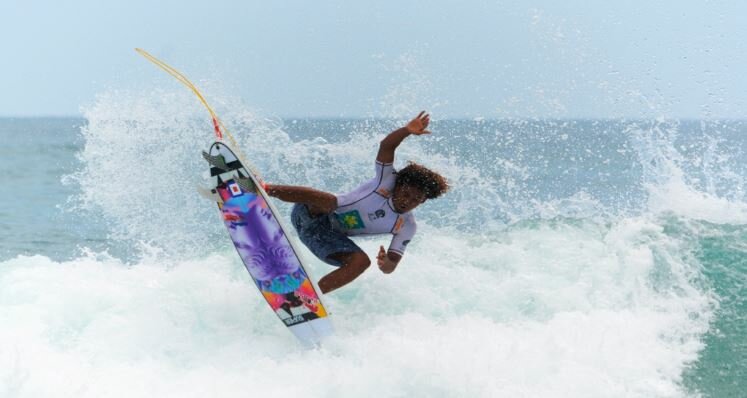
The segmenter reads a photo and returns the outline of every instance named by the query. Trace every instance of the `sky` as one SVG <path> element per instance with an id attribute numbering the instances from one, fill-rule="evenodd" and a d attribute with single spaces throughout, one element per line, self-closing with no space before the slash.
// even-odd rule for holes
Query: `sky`
<path id="1" fill-rule="evenodd" d="M 484 1 L 457 0 L 353 2 L 349 1 L 251 0 L 173 1 L 1 0 L 0 9 L 0 116 L 77 116 L 101 94 L 127 90 L 131 92 L 156 87 L 175 90 L 176 82 L 138 56 L 133 49 L 140 46 L 180 70 L 196 83 L 219 84 L 225 94 L 237 96 L 251 108 L 276 117 L 377 117 L 407 114 L 426 108 L 439 117 L 494 118 L 508 117 L 571 118 L 656 117 L 691 118 L 747 118 L 747 23 L 747 3 L 738 1 Z"/>

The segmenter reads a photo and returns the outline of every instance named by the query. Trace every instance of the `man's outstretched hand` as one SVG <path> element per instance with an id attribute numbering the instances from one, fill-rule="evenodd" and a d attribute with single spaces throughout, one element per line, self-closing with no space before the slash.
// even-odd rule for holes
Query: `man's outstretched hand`
<path id="1" fill-rule="evenodd" d="M 426 111 L 421 111 L 418 116 L 411 120 L 405 127 L 409 133 L 417 135 L 426 134 L 430 134 L 430 131 L 426 130 L 429 124 L 430 120 L 430 115 L 425 112 Z"/>

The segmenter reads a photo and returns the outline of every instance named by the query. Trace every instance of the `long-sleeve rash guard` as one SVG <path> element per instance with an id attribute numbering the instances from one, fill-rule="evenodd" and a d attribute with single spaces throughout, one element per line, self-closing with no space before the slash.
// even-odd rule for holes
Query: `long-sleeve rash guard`
<path id="1" fill-rule="evenodd" d="M 414 216 L 411 212 L 399 213 L 394 210 L 391 196 L 396 182 L 396 172 L 391 164 L 386 164 L 376 161 L 376 176 L 350 192 L 344 194 L 336 195 L 338 208 L 330 216 L 333 225 L 341 231 L 350 236 L 368 234 L 382 234 L 389 233 L 394 234 L 388 249 L 403 256 L 406 247 L 416 232 L 416 224 Z"/>

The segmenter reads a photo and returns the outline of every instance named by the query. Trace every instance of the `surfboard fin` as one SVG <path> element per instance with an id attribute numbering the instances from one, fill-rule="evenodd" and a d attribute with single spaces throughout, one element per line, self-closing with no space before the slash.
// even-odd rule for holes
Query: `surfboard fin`
<path id="1" fill-rule="evenodd" d="M 223 203 L 223 200 L 219 194 L 213 189 L 205 188 L 197 186 L 196 188 L 198 192 L 203 198 L 219 203 Z"/>
<path id="2" fill-rule="evenodd" d="M 202 151 L 202 155 L 205 160 L 212 166 L 221 169 L 225 171 L 229 171 L 230 169 L 226 162 L 224 157 L 221 155 L 214 156 L 210 155 L 205 151 Z"/>
<path id="3" fill-rule="evenodd" d="M 237 175 L 234 179 L 241 189 L 245 192 L 249 192 L 256 193 L 257 191 L 256 186 L 253 181 L 249 178 L 242 177 Z"/>

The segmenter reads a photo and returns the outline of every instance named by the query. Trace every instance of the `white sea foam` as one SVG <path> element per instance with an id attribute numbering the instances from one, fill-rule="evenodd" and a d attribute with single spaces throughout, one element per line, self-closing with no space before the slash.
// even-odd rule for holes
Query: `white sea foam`
<path id="1" fill-rule="evenodd" d="M 655 221 L 640 218 L 622 220 L 610 226 L 586 222 L 576 225 L 562 222 L 516 225 L 497 238 L 448 233 L 424 226 L 425 239 L 413 242 L 407 260 L 389 277 L 372 268 L 352 285 L 326 298 L 338 331 L 320 350 L 303 350 L 266 307 L 232 249 L 168 266 L 148 256 L 129 266 L 106 255 L 90 254 L 68 262 L 55 262 L 40 256 L 15 258 L 0 265 L 0 396 L 33 396 L 226 396 L 301 394 L 308 396 L 579 396 L 682 396 L 678 382 L 684 367 L 695 358 L 710 317 L 711 298 L 695 287 L 693 262 L 680 256 L 682 243 L 669 239 Z M 310 270 L 317 278 L 330 268 L 314 260 Z M 373 253 L 379 242 L 364 240 L 362 247 Z M 665 281 L 653 281 L 651 274 L 666 274 Z"/>
<path id="2" fill-rule="evenodd" d="M 684 169 L 685 158 L 675 147 L 679 124 L 671 121 L 658 121 L 652 127 L 643 129 L 634 126 L 629 132 L 637 151 L 643 171 L 642 183 L 648 194 L 647 210 L 654 213 L 668 212 L 687 218 L 722 224 L 726 223 L 741 224 L 747 223 L 747 206 L 742 189 L 743 179 L 730 171 L 706 170 L 711 188 L 717 181 L 726 179 L 733 187 L 732 192 L 737 193 L 730 198 L 721 195 L 712 188 L 705 191 L 697 188 Z M 703 157 L 713 157 L 712 148 Z M 719 162 L 725 162 L 725 154 L 720 154 Z M 703 160 L 696 162 L 702 164 Z M 707 164 L 702 167 L 711 166 Z"/>

